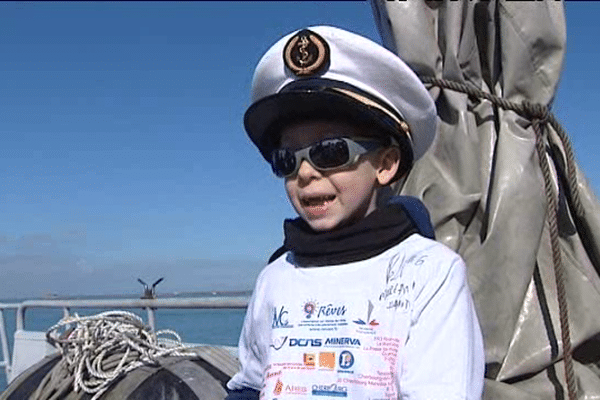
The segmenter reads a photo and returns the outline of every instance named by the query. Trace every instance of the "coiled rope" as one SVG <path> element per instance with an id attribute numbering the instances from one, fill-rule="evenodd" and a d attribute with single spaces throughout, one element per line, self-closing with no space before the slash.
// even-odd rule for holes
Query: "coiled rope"
<path id="1" fill-rule="evenodd" d="M 121 376 L 143 365 L 156 364 L 159 357 L 167 356 L 197 356 L 193 353 L 187 352 L 190 348 L 183 345 L 178 334 L 171 330 L 163 330 L 153 333 L 138 315 L 124 311 L 109 311 L 92 316 L 80 317 L 78 315 L 65 317 L 47 331 L 46 336 L 50 343 L 61 350 L 62 358 L 44 378 L 38 387 L 32 398 L 38 400 L 52 400 L 62 398 L 66 392 L 73 390 L 78 393 L 80 390 L 93 395 L 92 400 L 97 400 L 108 388 L 112 382 Z"/>
<path id="2" fill-rule="evenodd" d="M 515 112 L 521 116 L 531 121 L 536 138 L 536 150 L 543 176 L 547 205 L 548 220 L 558 302 L 566 381 L 569 400 L 577 400 L 577 389 L 573 364 L 572 351 L 565 284 L 565 272 L 560 249 L 558 226 L 558 210 L 557 195 L 554 191 L 552 174 L 545 150 L 548 132 L 548 122 L 554 128 L 565 151 L 566 159 L 568 193 L 571 199 L 575 214 L 578 219 L 584 218 L 584 210 L 580 201 L 573 150 L 569 139 L 566 133 L 547 106 L 540 104 L 535 104 L 525 101 L 521 103 L 510 102 L 502 98 L 483 91 L 469 85 L 432 77 L 420 77 L 425 84 L 431 84 L 442 88 L 460 92 L 476 98 L 488 100 L 498 107 Z"/>

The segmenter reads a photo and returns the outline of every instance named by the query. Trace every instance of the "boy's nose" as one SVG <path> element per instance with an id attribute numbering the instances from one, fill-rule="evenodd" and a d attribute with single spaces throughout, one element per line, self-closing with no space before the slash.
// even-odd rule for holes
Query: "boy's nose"
<path id="1" fill-rule="evenodd" d="M 308 180 L 312 180 L 312 179 L 320 177 L 321 175 L 320 171 L 319 171 L 310 164 L 307 160 L 303 159 L 301 162 L 297 175 L 298 175 L 298 179 L 307 181 Z"/>

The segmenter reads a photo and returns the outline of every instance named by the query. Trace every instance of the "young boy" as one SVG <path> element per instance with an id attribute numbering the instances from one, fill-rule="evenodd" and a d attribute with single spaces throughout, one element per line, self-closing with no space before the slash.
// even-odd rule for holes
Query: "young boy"
<path id="1" fill-rule="evenodd" d="M 285 190 L 300 218 L 284 221 L 285 245 L 259 276 L 248 310 L 239 345 L 241 371 L 230 380 L 228 399 L 249 399 L 346 398 L 359 400 L 376 399 L 479 399 L 482 394 L 484 358 L 481 334 L 467 282 L 464 261 L 450 249 L 422 235 L 433 237 L 427 213 L 416 199 L 394 198 L 382 205 L 382 190 L 408 173 L 414 161 L 425 153 L 436 132 L 435 104 L 418 78 L 397 56 L 366 38 L 333 27 L 317 26 L 290 34 L 271 47 L 259 62 L 252 82 L 252 104 L 245 116 L 245 129 L 277 176 L 285 179 Z"/>

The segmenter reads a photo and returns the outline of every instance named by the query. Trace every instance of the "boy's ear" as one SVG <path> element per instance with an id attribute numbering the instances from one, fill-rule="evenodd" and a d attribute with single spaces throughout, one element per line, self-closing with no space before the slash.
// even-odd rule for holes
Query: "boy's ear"
<path id="1" fill-rule="evenodd" d="M 400 165 L 401 158 L 400 151 L 397 147 L 393 146 L 384 149 L 380 152 L 379 157 L 379 164 L 377 170 L 377 178 L 379 185 L 383 186 L 387 186 L 392 181 L 398 170 Z"/>

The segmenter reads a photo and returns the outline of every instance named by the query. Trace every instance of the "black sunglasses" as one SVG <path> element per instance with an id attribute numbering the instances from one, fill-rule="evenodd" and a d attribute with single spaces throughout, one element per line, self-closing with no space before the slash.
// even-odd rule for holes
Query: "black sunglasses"
<path id="1" fill-rule="evenodd" d="M 357 162 L 360 156 L 382 146 L 382 143 L 373 139 L 340 137 L 340 138 L 326 139 L 299 150 L 292 150 L 285 148 L 281 148 L 273 150 L 271 156 L 271 166 L 276 176 L 283 178 L 289 177 L 297 173 L 303 159 L 308 161 L 314 168 L 320 171 L 332 170 L 349 166 Z"/>

